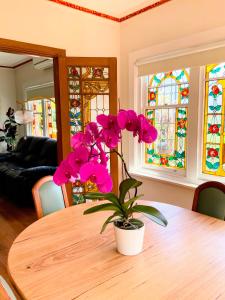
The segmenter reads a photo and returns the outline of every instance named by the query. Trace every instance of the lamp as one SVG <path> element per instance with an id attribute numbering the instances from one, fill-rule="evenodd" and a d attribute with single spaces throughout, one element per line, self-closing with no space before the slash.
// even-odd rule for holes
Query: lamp
<path id="1" fill-rule="evenodd" d="M 24 110 L 19 110 L 15 112 L 15 119 L 16 123 L 23 125 L 21 124 L 27 124 L 32 122 L 34 118 L 33 112 L 29 110 L 23 109 Z"/>

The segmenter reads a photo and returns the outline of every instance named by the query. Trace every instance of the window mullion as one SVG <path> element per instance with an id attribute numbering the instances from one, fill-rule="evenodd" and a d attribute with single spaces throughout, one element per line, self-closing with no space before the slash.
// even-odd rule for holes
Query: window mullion
<path id="1" fill-rule="evenodd" d="M 188 180 L 195 182 L 197 178 L 198 162 L 199 157 L 197 149 L 198 143 L 198 106 L 199 102 L 198 100 L 200 96 L 199 94 L 200 80 L 199 81 L 200 73 L 200 68 L 198 67 L 192 67 L 190 73 L 190 93 L 189 97 L 188 116 L 188 123 L 187 146 L 187 166 L 186 175 Z"/>

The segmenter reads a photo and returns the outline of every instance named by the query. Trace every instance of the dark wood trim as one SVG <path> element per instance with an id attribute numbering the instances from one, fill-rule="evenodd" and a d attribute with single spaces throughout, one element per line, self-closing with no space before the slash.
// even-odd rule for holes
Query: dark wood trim
<path id="1" fill-rule="evenodd" d="M 62 141 L 58 149 L 58 159 L 59 163 L 71 150 L 70 143 L 70 132 L 69 117 L 69 113 L 70 105 L 68 100 L 67 81 L 66 58 L 64 57 L 53 58 L 54 72 L 55 91 L 56 107 L 56 111 L 57 127 L 61 128 L 57 132 L 57 140 Z M 66 188 L 69 202 L 72 206 L 72 184 L 66 184 Z"/>
<path id="2" fill-rule="evenodd" d="M 16 69 L 16 68 L 26 64 L 32 61 L 32 59 L 28 59 L 30 60 L 27 60 L 18 64 L 14 66 L 4 66 L 0 65 L 0 68 L 3 68 Z"/>
<path id="3" fill-rule="evenodd" d="M 195 190 L 194 197 L 193 201 L 192 210 L 193 211 L 197 212 L 197 208 L 198 204 L 199 196 L 201 192 L 202 191 L 207 188 L 211 188 L 210 187 L 218 189 L 225 193 L 225 185 L 220 182 L 212 181 L 208 181 L 198 186 Z"/>
<path id="4" fill-rule="evenodd" d="M 23 42 L 6 39 L 0 38 L 0 51 L 13 53 L 22 54 L 36 55 L 41 56 L 54 58 L 55 57 L 62 57 L 66 55 L 66 51 L 64 49 L 60 49 L 52 47 L 45 46 L 34 44 Z"/>
<path id="5" fill-rule="evenodd" d="M 118 104 L 117 97 L 118 99 L 117 90 L 117 59 L 115 58 L 109 58 L 109 92 L 110 90 L 109 99 L 109 108 L 110 114 L 116 115 L 118 111 Z M 119 177 L 119 173 L 118 156 L 116 153 L 112 153 L 110 157 L 110 169 L 113 181 L 113 192 L 118 195 L 119 185 L 118 179 Z"/>
<path id="6" fill-rule="evenodd" d="M 67 66 L 74 66 L 74 65 L 78 66 L 97 67 L 97 66 L 102 67 L 109 67 L 111 60 L 116 60 L 116 58 L 112 57 L 66 57 L 66 62 Z"/>
<path id="7" fill-rule="evenodd" d="M 8 66 L 6 66 L 0 65 L 0 68 L 13 69 L 14 69 L 14 67 Z"/>
<path id="8" fill-rule="evenodd" d="M 32 62 L 32 59 L 29 59 L 16 65 L 11 68 L 15 69 L 28 63 Z"/>

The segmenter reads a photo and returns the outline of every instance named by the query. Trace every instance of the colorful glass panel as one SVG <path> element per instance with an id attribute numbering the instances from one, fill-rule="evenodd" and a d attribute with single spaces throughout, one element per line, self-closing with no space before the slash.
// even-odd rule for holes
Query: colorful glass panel
<path id="1" fill-rule="evenodd" d="M 148 108 L 146 110 L 146 115 L 149 120 L 158 130 L 158 137 L 155 143 L 146 146 L 145 152 L 145 163 L 169 168 L 182 169 L 186 169 L 186 147 L 187 125 L 187 108 L 189 100 L 189 78 L 190 68 L 185 69 L 151 75 L 148 78 L 149 85 L 148 88 Z"/>
<path id="2" fill-rule="evenodd" d="M 219 176 L 225 176 L 225 157 L 224 153 L 225 149 L 225 131 L 224 126 L 225 92 L 225 63 L 214 65 L 206 65 L 205 86 L 205 111 L 204 128 L 203 151 L 203 160 L 202 169 L 203 173 L 208 174 Z"/>
<path id="3" fill-rule="evenodd" d="M 48 136 L 48 137 L 56 139 L 57 137 L 56 116 L 56 107 L 54 98 L 50 99 L 43 99 L 31 100 L 27 102 L 27 108 L 32 111 L 33 111 L 34 117 L 32 124 L 28 124 L 28 131 L 30 135 L 35 136 Z"/>
<path id="4" fill-rule="evenodd" d="M 85 127 L 88 123 L 92 121 L 96 121 L 97 115 L 102 114 L 109 114 L 109 68 L 104 67 L 68 66 L 68 87 L 70 106 L 70 128 L 71 136 L 77 132 L 84 131 Z M 73 195 L 74 203 L 76 204 L 84 202 L 83 193 L 96 191 L 96 186 L 90 182 L 89 182 L 84 185 L 82 185 L 78 179 L 73 185 Z"/>

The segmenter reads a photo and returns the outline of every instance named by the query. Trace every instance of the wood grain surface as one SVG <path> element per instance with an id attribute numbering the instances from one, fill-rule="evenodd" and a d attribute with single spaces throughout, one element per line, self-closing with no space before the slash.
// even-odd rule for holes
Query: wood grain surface
<path id="1" fill-rule="evenodd" d="M 173 299 L 203 300 L 210 299 L 225 299 L 225 222 L 171 205 L 145 201 L 145 204 L 153 205 L 161 210 L 167 218 L 169 223 L 167 229 L 155 224 L 143 217 L 146 224 L 144 251 L 139 255 L 131 257 L 120 255 L 116 250 L 112 225 L 108 227 L 104 234 L 99 234 L 101 226 L 109 212 L 101 212 L 91 215 L 83 215 L 83 211 L 92 204 L 85 204 L 68 208 L 43 218 L 37 221 L 23 231 L 14 242 L 8 257 L 8 269 L 14 282 L 24 299 L 72 300 L 71 299 L 113 300 L 138 299 L 144 300 Z"/>

